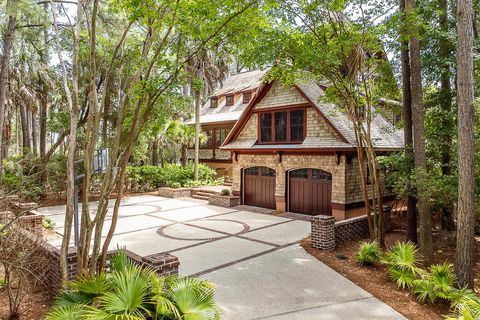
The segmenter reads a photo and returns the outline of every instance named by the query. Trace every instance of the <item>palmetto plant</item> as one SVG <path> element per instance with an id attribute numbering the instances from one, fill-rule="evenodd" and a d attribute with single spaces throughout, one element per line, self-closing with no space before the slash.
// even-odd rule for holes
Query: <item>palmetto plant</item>
<path id="1" fill-rule="evenodd" d="M 71 283 L 68 290 L 62 291 L 56 299 L 53 310 L 47 316 L 47 320 L 84 319 L 108 319 L 129 320 L 156 319 L 211 320 L 220 319 L 220 310 L 215 303 L 214 298 L 215 287 L 207 281 L 195 278 L 158 277 L 153 270 L 142 268 L 133 264 L 123 251 L 113 256 L 110 262 L 110 272 L 101 274 L 94 277 L 84 276 Z"/>
<path id="2" fill-rule="evenodd" d="M 475 295 L 473 291 L 469 290 L 469 294 L 463 295 L 461 300 L 454 304 L 452 314 L 446 317 L 447 320 L 459 319 L 460 320 L 475 320 L 480 319 L 480 299 Z"/>
<path id="3" fill-rule="evenodd" d="M 419 300 L 424 301 L 428 298 L 432 304 L 436 299 L 441 298 L 439 299 L 451 300 L 453 299 L 455 290 L 454 286 L 456 279 L 454 274 L 453 265 L 448 263 L 436 265 L 430 266 L 428 273 L 424 272 L 419 279 L 413 281 L 413 290 L 418 296 Z"/>
<path id="4" fill-rule="evenodd" d="M 380 260 L 381 252 L 378 242 L 374 241 L 372 242 L 365 242 L 361 244 L 359 249 L 356 253 L 354 257 L 356 262 L 360 265 L 362 266 L 367 265 L 371 265 Z"/>
<path id="5" fill-rule="evenodd" d="M 418 262 L 417 257 L 417 252 L 418 250 L 413 243 L 407 242 L 398 242 L 385 254 L 384 261 L 387 265 L 388 272 L 399 288 L 411 288 L 415 279 L 417 274 L 421 273 L 421 269 L 417 265 Z"/>

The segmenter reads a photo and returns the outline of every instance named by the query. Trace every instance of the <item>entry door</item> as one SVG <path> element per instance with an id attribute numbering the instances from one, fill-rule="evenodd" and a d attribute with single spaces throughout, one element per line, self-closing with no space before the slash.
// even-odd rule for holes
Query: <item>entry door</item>
<path id="1" fill-rule="evenodd" d="M 300 169 L 289 171 L 289 211 L 294 212 L 312 215 L 317 215 L 321 214 L 330 215 L 332 214 L 331 202 L 332 186 L 332 175 L 325 171 L 318 169 Z"/>
<path id="2" fill-rule="evenodd" d="M 244 204 L 260 207 L 275 209 L 275 170 L 265 167 L 251 167 L 244 170 L 244 188 L 243 192 L 244 198 Z"/>

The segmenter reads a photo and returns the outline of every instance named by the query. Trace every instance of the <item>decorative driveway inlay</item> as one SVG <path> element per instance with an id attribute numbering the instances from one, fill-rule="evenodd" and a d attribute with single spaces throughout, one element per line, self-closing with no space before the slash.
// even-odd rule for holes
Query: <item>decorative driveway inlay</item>
<path id="1" fill-rule="evenodd" d="M 181 276 L 197 276 L 211 281 L 217 285 L 216 299 L 224 312 L 224 319 L 244 320 L 263 319 L 300 319 L 304 320 L 333 319 L 404 319 L 401 315 L 374 297 L 309 255 L 297 243 L 310 234 L 310 222 L 294 219 L 294 214 L 284 217 L 244 211 L 234 208 L 217 207 L 182 199 L 169 199 L 155 196 L 145 195 L 125 198 L 122 202 L 115 232 L 109 248 L 124 247 L 141 256 L 164 252 L 168 252 L 178 257 L 180 262 L 179 272 Z M 39 209 L 40 212 L 56 222 L 55 230 L 62 235 L 65 205 Z M 111 214 L 106 220 L 101 235 L 105 236 L 111 223 Z M 48 240 L 54 246 L 61 246 L 61 238 Z M 93 214 L 97 206 L 93 201 L 88 206 Z M 113 206 L 112 200 L 109 204 L 110 211 Z"/>
<path id="2" fill-rule="evenodd" d="M 232 236 L 236 236 L 248 232 L 249 226 L 242 222 L 233 220 L 225 219 L 202 219 L 200 220 L 196 220 L 192 223 L 177 223 L 161 227 L 157 231 L 160 236 L 173 239 L 189 241 L 199 241 L 218 240 L 227 237 Z M 227 224 L 227 229 L 231 229 L 228 225 L 232 224 L 236 225 L 240 225 L 241 229 L 239 232 L 231 233 L 218 230 L 214 229 L 208 227 L 209 222 L 221 222 Z M 214 232 L 219 234 L 218 236 L 206 237 L 195 237 L 195 232 L 191 230 L 196 228 L 201 230 L 200 231 Z"/>

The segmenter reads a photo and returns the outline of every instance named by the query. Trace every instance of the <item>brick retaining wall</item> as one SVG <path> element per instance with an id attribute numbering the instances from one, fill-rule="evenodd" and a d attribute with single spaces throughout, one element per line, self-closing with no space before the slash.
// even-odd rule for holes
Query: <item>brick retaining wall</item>
<path id="1" fill-rule="evenodd" d="M 369 236 L 369 230 L 367 217 L 365 216 L 356 217 L 339 221 L 335 221 L 335 218 L 331 216 L 318 215 L 311 218 L 311 239 L 313 247 L 326 251 L 333 250 L 336 244 L 339 244 L 351 240 L 361 239 Z M 391 231 L 391 208 L 386 206 L 384 208 L 384 227 L 386 232 Z"/>

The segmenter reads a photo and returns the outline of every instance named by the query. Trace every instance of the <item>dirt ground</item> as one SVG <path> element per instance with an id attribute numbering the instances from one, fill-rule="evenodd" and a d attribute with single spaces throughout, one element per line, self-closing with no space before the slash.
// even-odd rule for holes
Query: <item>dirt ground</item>
<path id="1" fill-rule="evenodd" d="M 445 302 L 439 302 L 434 305 L 418 302 L 415 296 L 407 290 L 399 290 L 389 276 L 384 265 L 379 263 L 370 267 L 359 267 L 352 258 L 362 242 L 369 239 L 348 242 L 337 246 L 335 250 L 330 252 L 325 252 L 313 248 L 310 244 L 310 239 L 308 238 L 301 243 L 305 250 L 327 265 L 392 307 L 409 319 L 414 320 L 436 320 L 444 319 L 444 315 L 449 314 L 449 304 Z M 441 263 L 448 261 L 453 263 L 455 252 L 454 233 L 434 232 L 434 258 L 436 263 Z M 387 248 L 391 246 L 396 242 L 405 240 L 405 217 L 400 215 L 392 216 L 393 232 L 386 235 L 386 244 Z M 480 262 L 477 261 L 475 265 L 475 288 L 478 293 L 480 289 L 480 281 L 477 276 L 480 274 Z M 477 257 L 479 253 L 480 239 L 477 238 Z"/>
<path id="2" fill-rule="evenodd" d="M 35 292 L 28 295 L 24 298 L 20 308 L 20 320 L 39 320 L 44 318 L 51 306 L 51 297 L 43 292 Z M 0 320 L 8 320 L 9 310 L 8 297 L 5 290 L 0 290 Z"/>

